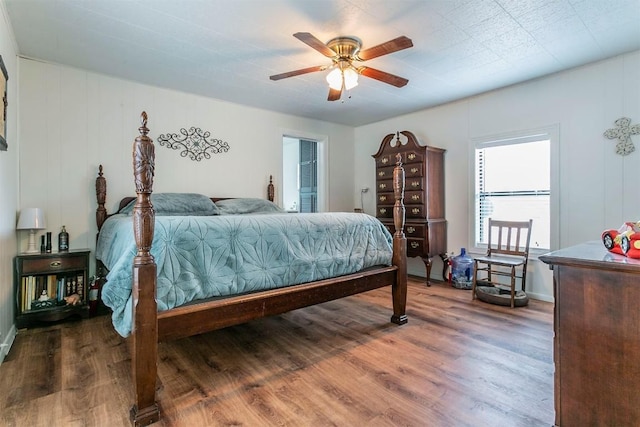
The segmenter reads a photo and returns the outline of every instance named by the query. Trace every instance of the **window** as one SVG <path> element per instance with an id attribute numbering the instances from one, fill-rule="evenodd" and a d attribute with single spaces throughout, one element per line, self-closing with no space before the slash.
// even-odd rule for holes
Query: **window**
<path id="1" fill-rule="evenodd" d="M 475 188 L 474 195 L 474 248 L 486 248 L 488 237 L 488 219 L 517 220 L 533 219 L 533 223 L 530 248 L 545 251 L 552 249 L 552 208 L 554 204 L 552 200 L 552 161 L 557 131 L 528 132 L 507 137 L 489 138 L 474 141 Z"/>

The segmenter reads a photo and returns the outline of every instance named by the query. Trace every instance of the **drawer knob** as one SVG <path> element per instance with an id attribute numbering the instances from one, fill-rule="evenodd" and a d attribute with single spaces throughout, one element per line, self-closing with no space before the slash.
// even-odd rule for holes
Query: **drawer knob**
<path id="1" fill-rule="evenodd" d="M 386 208 L 380 208 L 379 211 L 382 215 L 383 214 L 387 212 Z"/>
<path id="2" fill-rule="evenodd" d="M 412 195 L 412 200 L 415 200 L 416 201 L 420 199 L 420 195 L 419 194 L 416 194 Z"/>
<path id="3" fill-rule="evenodd" d="M 416 154 L 414 153 L 412 153 L 407 156 L 408 158 L 408 159 L 412 160 L 416 158 Z"/>
<path id="4" fill-rule="evenodd" d="M 381 171 L 377 174 L 381 177 L 385 176 L 386 172 L 385 174 L 385 171 Z"/>
<path id="5" fill-rule="evenodd" d="M 383 195 L 379 197 L 379 200 L 383 202 L 386 201 L 387 197 Z"/>
<path id="6" fill-rule="evenodd" d="M 50 263 L 50 266 L 51 268 L 60 267 L 62 263 L 59 261 L 54 261 Z"/>
<path id="7" fill-rule="evenodd" d="M 411 242 L 411 247 L 414 249 L 419 247 L 419 243 L 417 242 Z"/>
<path id="8" fill-rule="evenodd" d="M 416 181 L 413 181 L 411 184 L 412 187 L 418 187 L 420 186 L 420 182 Z"/>
<path id="9" fill-rule="evenodd" d="M 379 186 L 380 189 L 384 189 L 386 188 L 386 184 L 385 183 L 381 183 Z"/>
<path id="10" fill-rule="evenodd" d="M 418 168 L 414 167 L 415 168 L 411 168 L 411 172 L 413 173 L 417 173 L 419 170 Z"/>
<path id="11" fill-rule="evenodd" d="M 410 226 L 407 229 L 408 234 L 412 234 L 416 231 L 414 227 Z"/>
<path id="12" fill-rule="evenodd" d="M 420 209 L 418 208 L 413 208 L 412 211 L 413 214 L 418 214 L 420 211 Z"/>
<path id="13" fill-rule="evenodd" d="M 389 159 L 388 161 L 388 157 L 387 159 L 386 157 L 382 159 L 381 162 L 381 163 L 385 164 L 388 163 Z"/>

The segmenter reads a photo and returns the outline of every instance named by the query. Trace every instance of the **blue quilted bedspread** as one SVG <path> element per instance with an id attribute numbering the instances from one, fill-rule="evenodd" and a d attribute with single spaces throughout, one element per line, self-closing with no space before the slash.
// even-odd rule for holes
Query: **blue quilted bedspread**
<path id="1" fill-rule="evenodd" d="M 255 215 L 175 216 L 157 216 L 151 253 L 157 264 L 157 296 L 159 312 L 199 299 L 245 293 L 303 283 L 349 274 L 371 266 L 391 264 L 392 252 L 391 235 L 377 219 L 365 214 L 349 213 L 297 214 L 278 213 Z M 131 216 L 118 214 L 109 218 L 102 227 L 95 255 L 110 270 L 101 295 L 103 302 L 113 310 L 113 325 L 120 335 L 129 336 L 131 329 L 131 302 L 132 264 L 136 250 Z"/>

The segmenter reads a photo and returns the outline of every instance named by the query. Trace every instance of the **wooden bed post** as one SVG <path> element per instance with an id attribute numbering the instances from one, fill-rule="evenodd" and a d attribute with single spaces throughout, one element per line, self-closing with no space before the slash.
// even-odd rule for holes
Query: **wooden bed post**
<path id="1" fill-rule="evenodd" d="M 154 145 L 148 135 L 146 112 L 142 112 L 140 132 L 133 145 L 133 167 L 137 197 L 133 212 L 133 223 L 137 252 L 133 262 L 132 305 L 133 322 L 131 335 L 132 345 L 132 367 L 134 391 L 134 404 L 130 413 L 132 422 L 136 426 L 148 425 L 159 420 L 159 408 L 155 400 L 155 393 L 157 373 L 157 349 L 158 335 L 156 289 L 156 266 L 154 258 L 150 253 L 154 232 L 155 213 L 150 200 L 153 186 L 154 168 Z"/>
<path id="2" fill-rule="evenodd" d="M 100 163 L 99 168 L 99 172 L 95 182 L 96 196 L 97 200 L 96 219 L 97 228 L 96 243 L 97 244 L 98 237 L 102 226 L 107 218 L 107 211 L 105 207 L 107 192 L 107 186 L 106 179 L 103 175 L 103 167 Z M 96 258 L 96 275 L 99 282 L 99 295 L 101 291 L 107 271 L 102 261 Z"/>
<path id="3" fill-rule="evenodd" d="M 408 319 L 406 313 L 407 287 L 407 264 L 406 247 L 407 243 L 404 231 L 405 216 L 404 195 L 405 172 L 402 166 L 402 158 L 400 154 L 396 154 L 396 166 L 393 173 L 393 185 L 395 201 L 393 212 L 395 231 L 393 238 L 393 256 L 392 263 L 398 267 L 397 274 L 397 280 L 392 286 L 393 309 L 394 313 L 391 318 L 391 322 L 401 325 L 407 323 Z"/>
<path id="4" fill-rule="evenodd" d="M 96 220 L 98 232 L 99 232 L 107 216 L 107 211 L 105 207 L 107 188 L 106 180 L 103 175 L 103 166 L 99 164 L 99 173 L 95 183 L 97 201 Z"/>
<path id="5" fill-rule="evenodd" d="M 275 194 L 273 182 L 272 175 L 270 175 L 269 182 L 267 189 L 267 197 L 269 201 L 274 202 L 275 196 Z"/>

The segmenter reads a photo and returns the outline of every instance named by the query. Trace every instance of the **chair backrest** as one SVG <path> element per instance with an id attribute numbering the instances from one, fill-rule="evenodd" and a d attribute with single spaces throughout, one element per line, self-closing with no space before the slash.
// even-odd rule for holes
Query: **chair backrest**
<path id="1" fill-rule="evenodd" d="M 528 259 L 532 223 L 531 219 L 527 221 L 516 221 L 494 220 L 489 217 L 489 226 L 488 247 L 487 256 L 494 254 L 520 256 Z"/>

